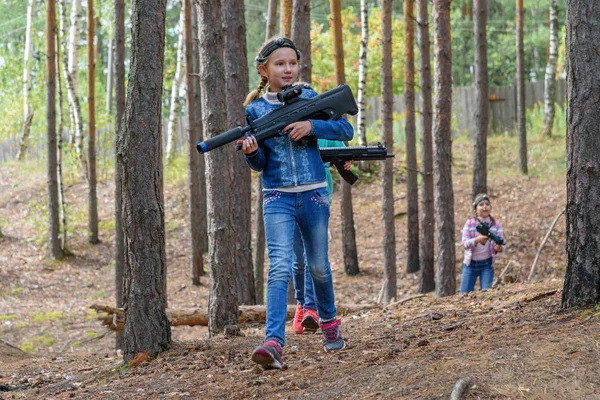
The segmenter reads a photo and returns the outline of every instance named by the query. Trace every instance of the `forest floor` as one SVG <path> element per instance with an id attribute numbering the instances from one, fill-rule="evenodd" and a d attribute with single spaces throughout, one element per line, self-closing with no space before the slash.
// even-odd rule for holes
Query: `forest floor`
<path id="1" fill-rule="evenodd" d="M 416 298 L 419 275 L 405 273 L 406 248 L 405 183 L 400 169 L 395 187 L 398 288 L 398 302 L 341 317 L 348 349 L 333 353 L 323 353 L 321 335 L 295 335 L 289 326 L 285 354 L 288 370 L 263 371 L 250 361 L 251 350 L 263 341 L 263 325 L 242 325 L 243 337 L 208 337 L 206 327 L 172 327 L 173 347 L 155 359 L 127 368 L 114 348 L 114 333 L 104 330 L 90 306 L 95 303 L 113 305 L 114 184 L 109 176 L 98 185 L 101 244 L 89 245 L 86 239 L 86 185 L 74 179 L 67 180 L 66 193 L 70 208 L 71 232 L 68 245 L 74 254 L 59 262 L 46 259 L 46 191 L 44 171 L 33 162 L 24 167 L 12 163 L 0 165 L 0 323 L 0 399 L 167 399 L 171 398 L 234 399 L 258 398 L 273 399 L 428 399 L 449 398 L 455 384 L 462 378 L 472 378 L 465 399 L 600 399 L 600 307 L 560 310 L 561 288 L 566 265 L 564 216 L 550 234 L 531 282 L 526 283 L 536 253 L 553 220 L 566 204 L 565 175 L 533 162 L 529 177 L 507 172 L 503 168 L 490 169 L 489 188 L 494 215 L 504 226 L 508 247 L 495 266 L 497 275 L 507 266 L 513 283 L 500 282 L 495 289 L 441 298 L 431 294 Z M 353 278 L 344 274 L 341 249 L 339 199 L 336 191 L 332 208 L 330 253 L 337 303 L 371 305 L 377 301 L 382 283 L 383 264 L 380 179 L 363 177 L 352 189 L 361 274 Z M 168 267 L 168 300 L 170 309 L 207 308 L 208 276 L 202 278 L 202 286 L 193 286 L 190 279 L 186 179 L 166 183 L 165 197 Z M 470 214 L 470 145 L 456 143 L 453 170 L 456 236 L 459 243 L 462 226 Z M 508 169 L 517 165 L 491 143 L 491 148 Z M 460 278 L 462 251 L 458 242 L 456 248 L 457 284 Z"/>

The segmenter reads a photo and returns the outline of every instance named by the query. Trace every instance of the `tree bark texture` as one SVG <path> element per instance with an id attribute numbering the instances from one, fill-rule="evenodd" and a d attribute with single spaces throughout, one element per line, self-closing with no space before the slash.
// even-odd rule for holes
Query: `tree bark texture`
<path id="1" fill-rule="evenodd" d="M 46 0 L 46 83 L 47 87 L 46 110 L 47 137 L 48 159 L 47 163 L 48 183 L 48 194 L 49 240 L 48 244 L 49 252 L 49 257 L 53 259 L 61 259 L 63 256 L 60 246 L 59 233 L 60 222 L 59 221 L 59 210 L 57 172 L 56 117 L 56 81 L 55 76 L 56 72 L 55 63 L 56 51 L 55 32 L 57 28 L 56 21 L 55 0 Z"/>
<path id="2" fill-rule="evenodd" d="M 87 73 L 88 81 L 88 158 L 88 232 L 88 241 L 92 244 L 99 244 L 98 225 L 97 183 L 95 144 L 96 140 L 95 117 L 95 59 L 94 42 L 95 30 L 94 7 L 93 0 L 88 0 L 87 7 L 87 45 L 88 67 Z"/>
<path id="3" fill-rule="evenodd" d="M 547 137 L 551 136 L 554 121 L 555 111 L 556 79 L 555 79 L 558 55 L 558 33 L 559 29 L 558 14 L 558 0 L 549 0 L 549 7 L 550 36 L 549 41 L 549 57 L 547 63 L 545 75 L 544 112 L 544 122 L 542 130 L 542 135 Z"/>
<path id="4" fill-rule="evenodd" d="M 222 18 L 223 24 L 225 49 L 224 54 L 227 109 L 227 127 L 245 126 L 245 112 L 243 104 L 248 92 L 248 70 L 247 65 L 238 61 L 247 59 L 246 42 L 246 31 L 244 15 L 244 0 L 222 0 Z M 233 192 L 232 201 L 233 219 L 236 239 L 235 250 L 235 259 L 237 274 L 238 296 L 238 304 L 256 304 L 253 270 L 251 243 L 251 173 L 245 162 L 241 152 L 233 152 L 230 149 L 232 185 Z"/>
<path id="5" fill-rule="evenodd" d="M 432 144 L 432 83 L 430 63 L 430 48 L 429 27 L 428 0 L 417 0 L 418 14 L 418 23 L 420 58 L 421 109 L 421 113 L 423 120 L 423 129 L 421 139 L 421 174 L 422 178 L 421 195 L 421 210 L 420 233 L 420 260 L 421 274 L 419 286 L 419 293 L 427 293 L 435 290 L 434 253 L 434 246 L 435 222 L 433 173 Z"/>
<path id="6" fill-rule="evenodd" d="M 125 250 L 124 302 L 125 318 L 125 343 L 124 360 L 131 360 L 137 353 L 147 352 L 153 357 L 170 346 L 171 333 L 166 311 L 166 263 L 163 196 L 162 192 L 161 143 L 161 113 L 164 55 L 166 0 L 134 0 L 132 12 L 132 27 L 131 59 L 126 107 L 119 129 L 117 148 L 118 165 L 121 169 L 122 209 Z"/>
<path id="7" fill-rule="evenodd" d="M 67 241 L 68 237 L 67 226 L 67 220 L 66 216 L 67 210 L 64 192 L 63 177 L 62 171 L 63 157 L 63 137 L 64 123 L 63 100 L 63 96 L 61 80 L 60 55 L 61 43 L 59 35 L 59 29 L 55 29 L 55 35 L 56 51 L 55 62 L 56 80 L 58 95 L 58 114 L 57 149 L 57 181 L 58 193 L 59 215 L 60 226 L 59 230 L 60 244 L 60 248 L 63 255 L 67 253 Z"/>
<path id="8" fill-rule="evenodd" d="M 115 42 L 114 58 L 115 108 L 115 148 L 118 152 L 119 133 L 121 132 L 120 127 L 125 108 L 125 35 L 124 12 L 124 0 L 115 0 L 114 5 L 114 20 Z M 119 157 L 115 157 L 115 287 L 116 307 L 123 307 L 124 252 L 125 248 L 123 228 L 122 207 L 121 167 L 119 163 Z M 115 346 L 118 349 L 124 350 L 124 333 L 117 333 Z"/>
<path id="9" fill-rule="evenodd" d="M 198 78 L 194 76 L 194 64 L 193 60 L 194 54 L 194 40 L 192 24 L 192 11 L 191 0 L 183 0 L 184 16 L 184 27 L 183 27 L 185 50 L 185 67 L 186 99 L 187 130 L 188 144 L 187 148 L 188 152 L 188 181 L 189 203 L 188 208 L 190 223 L 191 276 L 193 285 L 198 286 L 200 282 L 199 278 L 203 269 L 203 261 L 201 248 L 200 215 L 200 208 L 197 206 L 200 201 L 198 159 L 200 156 L 196 149 L 197 137 L 195 122 L 196 118 L 195 91 L 194 82 Z"/>
<path id="10" fill-rule="evenodd" d="M 475 112 L 474 158 L 472 192 L 473 200 L 477 194 L 487 192 L 487 140 L 489 120 L 488 80 L 487 61 L 487 36 L 486 32 L 487 16 L 488 12 L 487 7 L 487 0 L 473 0 L 475 52 L 474 62 L 475 66 L 475 87 L 476 91 Z"/>
<path id="11" fill-rule="evenodd" d="M 167 131 L 167 138 L 166 159 L 167 163 L 172 162 L 175 157 L 176 151 L 176 145 L 177 131 L 180 108 L 180 90 L 183 79 L 184 69 L 183 65 L 184 59 L 184 40 L 183 35 L 185 20 L 184 7 L 181 7 L 180 14 L 180 24 L 181 30 L 178 36 L 176 55 L 176 66 L 171 88 L 170 107 Z"/>
<path id="12" fill-rule="evenodd" d="M 393 159 L 383 160 L 382 185 L 382 208 L 384 227 L 383 245 L 384 249 L 384 283 L 383 302 L 388 303 L 397 296 L 396 258 L 393 183 Z M 381 110 L 382 130 L 382 144 L 389 149 L 393 149 L 393 104 L 392 79 L 392 0 L 381 0 L 382 19 L 381 46 L 381 78 L 382 106 Z"/>
<path id="13" fill-rule="evenodd" d="M 30 101 L 30 96 L 32 88 L 31 73 L 32 38 L 33 23 L 35 4 L 35 0 L 29 0 L 28 2 L 25 45 L 23 63 L 23 99 L 24 103 L 23 116 L 23 123 L 17 156 L 17 160 L 21 161 L 24 159 L 29 143 L 29 137 L 31 125 L 33 117 L 33 113 L 32 105 Z"/>
<path id="14" fill-rule="evenodd" d="M 562 307 L 600 303 L 600 136 L 597 131 L 600 124 L 600 53 L 597 48 L 600 41 L 600 0 L 588 1 L 584 3 L 568 0 L 567 5 L 566 65 L 567 81 L 567 203 L 566 211 L 567 267 L 562 298 Z"/>
<path id="15" fill-rule="evenodd" d="M 365 114 L 366 106 L 366 79 L 367 65 L 368 43 L 369 32 L 368 27 L 368 13 L 369 7 L 368 0 L 361 0 L 360 3 L 361 39 L 359 51 L 358 89 L 357 98 L 358 108 L 359 110 L 357 116 L 357 133 L 358 141 L 360 146 L 367 146 Z"/>
<path id="16" fill-rule="evenodd" d="M 228 148 L 223 147 L 206 154 L 207 182 L 207 200 L 209 243 L 208 261 L 210 269 L 209 311 L 210 315 L 209 331 L 212 336 L 224 330 L 225 326 L 237 324 L 237 311 L 238 303 L 235 258 L 235 235 L 232 217 L 232 203 L 231 172 Z M 227 130 L 226 98 L 215 94 L 226 93 L 225 72 L 223 60 L 224 38 L 222 25 L 214 21 L 221 21 L 221 3 L 210 0 L 193 0 L 197 8 L 200 50 L 200 82 L 204 137 L 208 138 Z"/>
<path id="17" fill-rule="evenodd" d="M 415 73 L 414 50 L 414 0 L 404 0 L 404 43 L 405 47 L 404 60 L 404 96 L 406 111 L 405 136 L 407 173 L 407 263 L 406 267 L 408 273 L 414 273 L 420 271 L 419 260 L 419 206 L 416 146 L 415 103 Z"/>
<path id="18" fill-rule="evenodd" d="M 434 25 L 434 90 L 435 95 L 434 106 L 433 136 L 434 140 L 434 155 L 433 159 L 437 237 L 438 247 L 436 285 L 436 295 L 441 296 L 454 295 L 456 290 L 455 271 L 454 202 L 452 182 L 452 139 L 451 134 L 452 76 L 451 33 L 450 24 L 450 0 L 435 0 L 434 5 L 433 17 Z"/>
<path id="19" fill-rule="evenodd" d="M 311 59 L 311 48 L 310 31 L 311 27 L 310 16 L 310 0 L 294 0 L 293 5 L 291 37 L 296 46 L 302 53 L 299 63 L 299 81 L 308 83 L 310 84 L 312 80 Z"/>
<path id="20" fill-rule="evenodd" d="M 519 143 L 519 158 L 520 172 L 524 174 L 528 173 L 527 156 L 526 123 L 525 87 L 524 56 L 523 29 L 524 12 L 523 5 L 523 0 L 516 0 L 516 46 L 517 100 L 517 124 Z"/>
<path id="21" fill-rule="evenodd" d="M 265 38 L 265 41 L 269 40 L 272 37 L 276 35 L 277 29 L 277 18 L 278 6 L 279 0 L 269 0 L 268 5 L 267 18 Z"/>
<path id="22" fill-rule="evenodd" d="M 291 38 L 292 20 L 293 0 L 281 0 L 280 26 L 280 35 L 287 38 Z"/>
<path id="23" fill-rule="evenodd" d="M 259 174 L 256 180 L 255 187 L 255 196 L 256 200 L 255 207 L 255 211 L 256 221 L 254 229 L 254 244 L 253 248 L 254 252 L 253 259 L 253 272 L 255 283 L 255 292 L 256 304 L 264 304 L 264 267 L 266 240 L 265 235 L 263 215 L 263 202 L 262 179 L 262 174 Z"/>
<path id="24" fill-rule="evenodd" d="M 107 50 L 107 67 L 106 90 L 106 106 L 105 110 L 109 116 L 112 112 L 112 107 L 114 88 L 114 39 L 110 38 Z"/>

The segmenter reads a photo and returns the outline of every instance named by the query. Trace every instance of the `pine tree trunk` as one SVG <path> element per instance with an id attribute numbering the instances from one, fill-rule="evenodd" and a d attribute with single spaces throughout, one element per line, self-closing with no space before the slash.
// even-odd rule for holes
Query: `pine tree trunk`
<path id="1" fill-rule="evenodd" d="M 265 235 L 263 215 L 263 202 L 262 179 L 262 174 L 260 174 L 256 180 L 255 191 L 256 200 L 254 213 L 256 217 L 256 221 L 254 231 L 253 262 L 254 260 L 253 272 L 255 283 L 255 294 L 256 304 L 264 304 L 264 265 L 266 241 Z"/>
<path id="2" fill-rule="evenodd" d="M 133 4 L 131 21 L 132 27 L 131 58 L 126 108 L 118 132 L 117 154 L 121 177 L 123 217 L 123 228 L 126 247 L 125 252 L 124 302 L 125 316 L 125 361 L 130 360 L 139 353 L 148 352 L 153 358 L 160 352 L 168 349 L 171 343 L 171 332 L 166 312 L 166 293 L 165 289 L 166 265 L 164 218 L 164 206 L 162 190 L 161 147 L 161 115 L 164 55 L 166 2 L 159 0 L 136 0 Z"/>
<path id="3" fill-rule="evenodd" d="M 299 81 L 308 83 L 310 84 L 312 80 L 311 57 L 311 48 L 310 31 L 311 27 L 310 16 L 310 0 L 294 0 L 293 5 L 291 37 L 297 48 L 302 52 L 302 56 L 299 62 Z"/>
<path id="4" fill-rule="evenodd" d="M 31 73 L 32 40 L 32 32 L 35 4 L 35 0 L 29 0 L 28 4 L 27 13 L 26 34 L 24 54 L 23 83 L 23 98 L 24 102 L 23 123 L 17 156 L 17 160 L 22 161 L 24 158 L 29 145 L 29 138 L 31 125 L 34 113 L 30 99 L 31 92 L 32 88 Z"/>
<path id="5" fill-rule="evenodd" d="M 367 65 L 368 43 L 369 32 L 368 27 L 368 0 L 360 0 L 361 30 L 361 40 L 359 52 L 358 86 L 357 100 L 358 104 L 357 124 L 357 133 L 358 141 L 360 146 L 367 146 L 365 114 L 366 106 L 366 79 Z"/>
<path id="6" fill-rule="evenodd" d="M 87 36 L 88 74 L 88 172 L 88 225 L 89 235 L 88 239 L 91 244 L 95 244 L 99 243 L 98 230 L 97 181 L 96 174 L 96 166 L 95 143 L 96 139 L 95 124 L 95 54 L 94 47 L 95 25 L 93 0 L 88 0 L 87 7 L 87 12 L 88 32 Z"/>
<path id="7" fill-rule="evenodd" d="M 115 78 L 115 178 L 115 289 L 116 307 L 123 307 L 124 254 L 125 250 L 122 211 L 122 193 L 121 172 L 122 168 L 119 161 L 118 152 L 119 134 L 121 131 L 120 127 L 125 108 L 125 63 L 124 10 L 124 0 L 115 0 L 114 5 L 115 56 L 114 66 Z M 123 332 L 118 332 L 116 336 L 116 341 L 115 345 L 116 349 L 124 350 L 124 336 Z"/>
<path id="8" fill-rule="evenodd" d="M 420 61 L 421 109 L 423 120 L 423 129 L 421 141 L 421 171 L 422 181 L 421 194 L 420 249 L 420 258 L 421 274 L 419 286 L 419 293 L 427 293 L 435 290 L 434 251 L 435 214 L 434 203 L 432 144 L 432 82 L 430 64 L 430 44 L 429 31 L 428 0 L 417 0 L 419 19 L 418 27 L 419 33 Z"/>
<path id="9" fill-rule="evenodd" d="M 61 259 L 63 256 L 60 245 L 59 234 L 60 225 L 59 216 L 59 198 L 57 176 L 57 154 L 56 131 L 56 81 L 55 77 L 56 73 L 56 44 L 55 33 L 57 29 L 56 19 L 55 4 L 55 0 L 46 0 L 46 83 L 47 87 L 46 110 L 47 138 L 48 159 L 47 162 L 48 184 L 48 195 L 49 241 L 48 245 L 49 251 L 49 257 L 53 259 Z"/>
<path id="10" fill-rule="evenodd" d="M 450 0 L 436 0 L 434 4 L 433 18 L 434 24 L 434 94 L 435 92 L 433 131 L 434 145 L 434 177 L 436 220 L 438 248 L 437 263 L 436 292 L 437 296 L 447 296 L 454 295 L 456 290 L 455 269 L 455 243 L 454 232 L 455 228 L 454 215 L 454 197 L 452 183 L 452 141 L 451 132 L 452 86 L 452 63 L 450 17 Z"/>
<path id="11" fill-rule="evenodd" d="M 384 249 L 384 279 L 383 302 L 388 303 L 397 297 L 397 282 L 395 233 L 393 185 L 393 163 L 392 159 L 383 160 L 382 179 L 382 208 L 384 227 L 383 243 Z M 382 141 L 384 146 L 389 149 L 393 149 L 393 104 L 392 81 L 392 0 L 381 0 L 382 19 L 381 44 L 381 82 L 382 104 L 381 110 L 382 132 Z"/>
<path id="12" fill-rule="evenodd" d="M 597 131 L 600 124 L 600 113 L 597 112 L 600 101 L 600 56 L 597 51 L 600 41 L 600 0 L 595 0 L 584 3 L 572 1 L 567 1 L 566 42 L 567 108 L 567 205 L 566 210 L 567 264 L 562 299 L 562 307 L 600 303 L 600 214 L 598 210 L 600 195 L 600 138 Z"/>
<path id="13" fill-rule="evenodd" d="M 108 59 L 107 66 L 106 93 L 106 111 L 109 116 L 112 112 L 112 107 L 114 87 L 114 38 L 110 38 L 107 50 Z"/>
<path id="14" fill-rule="evenodd" d="M 224 54 L 227 109 L 227 127 L 244 126 L 245 122 L 245 113 L 243 104 L 248 92 L 248 69 L 246 64 L 238 62 L 247 59 L 246 44 L 246 30 L 245 26 L 243 0 L 222 0 L 222 18 L 223 24 L 225 49 Z M 256 304 L 253 270 L 251 242 L 251 173 L 245 162 L 242 153 L 230 151 L 232 171 L 231 170 L 233 192 L 232 201 L 233 220 L 236 238 L 235 259 L 237 274 L 238 296 L 238 304 Z"/>
<path id="15" fill-rule="evenodd" d="M 475 131 L 474 156 L 472 194 L 473 200 L 478 193 L 487 193 L 487 142 L 489 119 L 488 82 L 487 59 L 487 37 L 486 33 L 487 15 L 487 0 L 473 0 L 475 51 L 475 87 L 476 91 L 475 112 Z"/>
<path id="16" fill-rule="evenodd" d="M 279 0 L 269 0 L 268 5 L 267 20 L 266 27 L 265 40 L 268 40 L 276 34 L 277 30 L 277 20 L 278 6 Z"/>
<path id="17" fill-rule="evenodd" d="M 544 110 L 544 122 L 541 135 L 551 137 L 555 114 L 555 111 L 556 79 L 555 79 L 558 55 L 558 33 L 559 29 L 558 16 L 558 0 L 549 0 L 550 29 L 549 50 L 549 56 L 546 68 L 545 77 Z"/>
<path id="18" fill-rule="evenodd" d="M 181 7 L 180 16 L 180 25 L 181 29 L 178 36 L 175 75 L 172 82 L 170 102 L 170 107 L 167 134 L 167 138 L 166 159 L 167 163 L 172 162 L 175 157 L 176 151 L 176 144 L 178 121 L 180 108 L 179 95 L 180 89 L 183 79 L 183 57 L 184 53 L 183 32 L 183 26 L 185 22 L 184 7 Z"/>
<path id="19" fill-rule="evenodd" d="M 414 0 L 404 0 L 404 43 L 405 47 L 404 62 L 404 73 L 405 77 L 404 88 L 404 95 L 406 111 L 405 137 L 406 141 L 407 185 L 407 273 L 414 273 L 420 271 L 419 260 L 419 206 L 416 147 L 415 102 L 414 32 Z"/>
<path id="20" fill-rule="evenodd" d="M 191 269 L 192 283 L 196 286 L 200 285 L 200 276 L 204 268 L 201 247 L 201 240 L 202 234 L 200 230 L 201 211 L 199 205 L 200 201 L 198 160 L 201 155 L 196 151 L 197 135 L 195 122 L 196 118 L 197 108 L 195 102 L 195 88 L 194 81 L 198 79 L 194 74 L 194 64 L 193 60 L 194 54 L 194 40 L 192 24 L 193 11 L 192 11 L 191 0 L 183 0 L 184 18 L 183 32 L 185 47 L 185 66 L 186 104 L 188 148 L 188 180 L 189 202 L 188 209 L 189 213 L 191 237 L 190 236 L 191 262 Z"/>
<path id="21" fill-rule="evenodd" d="M 293 0 L 281 0 L 280 26 L 280 35 L 287 38 L 291 37 L 292 13 L 293 6 L 292 3 Z"/>
<path id="22" fill-rule="evenodd" d="M 519 158 L 520 172 L 524 174 L 528 174 L 527 157 L 526 124 L 525 93 L 524 53 L 523 34 L 523 21 L 524 17 L 523 0 L 516 0 L 516 46 L 517 100 L 517 124 L 519 143 Z"/>
<path id="23" fill-rule="evenodd" d="M 235 258 L 235 235 L 232 217 L 232 206 L 231 201 L 232 193 L 230 173 L 231 169 L 228 153 L 232 148 L 223 147 L 206 154 L 209 246 L 208 261 L 210 269 L 210 282 L 209 311 L 210 315 L 209 330 L 211 336 L 222 332 L 227 325 L 237 325 L 238 303 Z M 226 100 L 224 96 L 214 95 L 226 92 L 225 75 L 223 63 L 224 37 L 221 23 L 214 23 L 222 20 L 221 3 L 210 0 L 193 0 L 197 8 L 200 50 L 200 79 L 204 135 L 207 139 L 227 130 Z"/>

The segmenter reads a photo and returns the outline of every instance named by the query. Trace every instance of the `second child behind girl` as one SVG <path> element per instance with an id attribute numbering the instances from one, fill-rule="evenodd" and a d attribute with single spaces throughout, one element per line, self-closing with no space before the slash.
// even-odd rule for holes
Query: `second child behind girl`
<path id="1" fill-rule="evenodd" d="M 347 141 L 353 138 L 353 128 L 344 118 L 335 121 L 312 120 L 293 122 L 283 129 L 286 134 L 265 140 L 260 143 L 252 136 L 239 141 L 247 163 L 252 169 L 263 172 L 263 187 L 264 197 L 263 214 L 266 238 L 270 263 L 266 288 L 266 307 L 265 338 L 263 344 L 253 350 L 252 360 L 266 369 L 284 367 L 282 348 L 285 344 L 285 326 L 287 311 L 287 290 L 294 258 L 294 230 L 297 225 L 303 238 L 307 264 L 313 283 L 320 327 L 324 336 L 324 351 L 342 350 L 346 346 L 340 330 L 341 320 L 337 319 L 331 270 L 328 258 L 328 226 L 330 211 L 325 173 L 316 138 Z M 245 103 L 247 117 L 257 119 L 281 106 L 276 94 L 284 88 L 295 83 L 298 78 L 300 53 L 292 41 L 286 38 L 276 38 L 263 45 L 255 59 L 261 81 L 257 89 L 249 94 Z M 301 94 L 301 98 L 312 98 L 318 94 L 307 86 Z"/>

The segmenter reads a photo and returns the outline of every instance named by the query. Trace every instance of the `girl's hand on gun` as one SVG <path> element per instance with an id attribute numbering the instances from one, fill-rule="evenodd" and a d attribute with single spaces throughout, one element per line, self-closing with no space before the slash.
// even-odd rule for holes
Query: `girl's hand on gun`
<path id="1" fill-rule="evenodd" d="M 478 235 L 474 240 L 475 243 L 478 244 L 482 244 L 482 245 L 486 243 L 488 239 L 488 237 L 483 235 Z"/>
<path id="2" fill-rule="evenodd" d="M 503 248 L 502 250 L 502 245 L 497 244 L 496 243 L 494 247 L 496 252 L 502 252 Z"/>
<path id="3" fill-rule="evenodd" d="M 243 154 L 247 155 L 255 153 L 258 149 L 258 144 L 255 137 L 253 136 L 249 136 L 244 139 L 237 140 L 236 143 L 242 145 L 242 149 L 241 150 Z"/>
<path id="4" fill-rule="evenodd" d="M 300 121 L 289 124 L 282 130 L 287 133 L 292 140 L 297 141 L 304 137 L 308 136 L 312 131 L 312 123 L 309 121 Z"/>
<path id="5" fill-rule="evenodd" d="M 344 162 L 344 169 L 347 170 L 351 170 L 351 167 L 352 165 L 350 160 Z"/>

